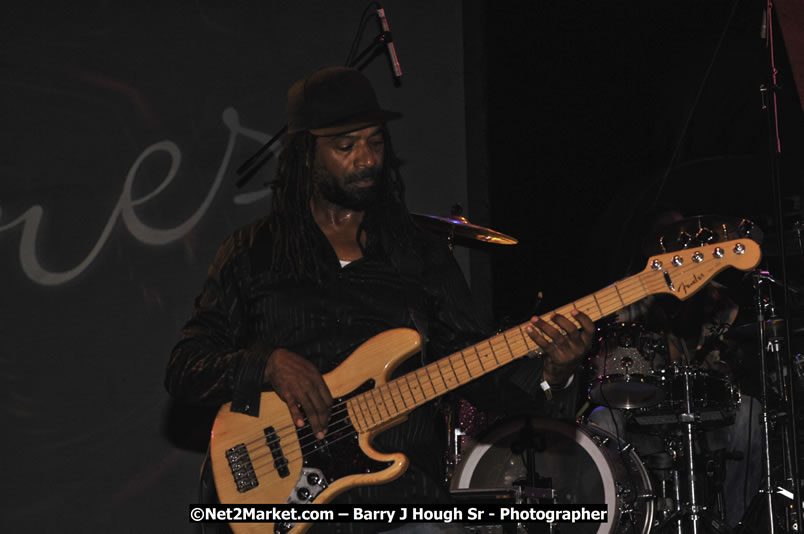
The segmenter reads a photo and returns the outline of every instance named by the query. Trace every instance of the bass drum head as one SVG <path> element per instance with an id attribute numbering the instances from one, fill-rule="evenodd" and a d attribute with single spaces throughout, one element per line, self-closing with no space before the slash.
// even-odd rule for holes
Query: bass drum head
<path id="1" fill-rule="evenodd" d="M 527 475 L 524 448 L 528 444 L 536 450 L 534 471 L 537 478 L 551 478 L 558 504 L 606 504 L 608 511 L 608 523 L 560 523 L 561 534 L 648 533 L 653 517 L 653 502 L 648 498 L 637 499 L 638 496 L 650 496 L 651 486 L 647 472 L 634 451 L 618 452 L 615 438 L 603 430 L 552 420 L 531 418 L 507 421 L 492 429 L 468 447 L 452 478 L 452 489 L 470 488 L 475 489 L 512 487 L 515 482 L 525 480 Z M 620 508 L 634 506 L 634 522 L 620 515 Z"/>

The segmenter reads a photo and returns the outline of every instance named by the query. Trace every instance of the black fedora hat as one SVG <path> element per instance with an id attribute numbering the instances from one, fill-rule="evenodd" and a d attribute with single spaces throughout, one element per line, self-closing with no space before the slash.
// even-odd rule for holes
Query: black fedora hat
<path id="1" fill-rule="evenodd" d="M 344 67 L 331 67 L 322 69 L 293 84 L 288 92 L 287 112 L 288 116 L 288 134 L 307 130 L 318 136 L 331 136 L 345 133 L 400 117 L 401 114 L 380 108 L 376 95 L 368 79 L 356 69 Z"/>

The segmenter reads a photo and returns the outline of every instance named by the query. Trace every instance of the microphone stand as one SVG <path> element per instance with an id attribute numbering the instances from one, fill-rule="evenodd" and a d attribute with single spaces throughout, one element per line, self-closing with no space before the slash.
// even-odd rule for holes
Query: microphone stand
<path id="1" fill-rule="evenodd" d="M 765 316 L 765 304 L 762 297 L 762 285 L 765 280 L 762 271 L 756 271 L 754 275 L 755 292 L 756 320 L 757 324 L 758 354 L 760 362 L 760 376 L 762 415 L 761 425 L 763 442 L 764 474 L 764 487 L 760 487 L 760 493 L 765 496 L 768 514 L 768 534 L 775 534 L 774 508 L 773 497 L 774 490 L 773 486 L 771 468 L 770 429 L 770 417 L 768 407 L 769 400 L 768 395 L 768 373 L 766 361 Z"/>
<path id="2" fill-rule="evenodd" d="M 782 152 L 779 134 L 777 92 L 778 88 L 774 46 L 774 8 L 772 0 L 767 0 L 766 11 L 768 66 L 770 70 L 770 87 L 762 93 L 766 97 L 770 96 L 770 102 L 764 102 L 768 123 L 769 142 L 771 150 L 771 181 L 773 189 L 773 196 L 776 202 L 776 219 L 780 250 L 781 270 L 783 289 L 783 304 L 784 332 L 786 343 L 782 365 L 778 369 L 781 394 L 787 405 L 787 417 L 783 427 L 784 435 L 783 451 L 787 457 L 785 463 L 785 478 L 787 483 L 792 485 L 793 507 L 784 507 L 788 510 L 787 525 L 791 525 L 789 511 L 793 510 L 799 533 L 802 526 L 802 506 L 801 485 L 799 477 L 799 450 L 797 440 L 797 414 L 798 408 L 793 380 L 795 368 L 791 347 L 790 314 L 790 301 L 791 294 L 788 285 L 786 249 L 782 200 L 780 163 Z"/>
<path id="3" fill-rule="evenodd" d="M 289 125 L 286 124 L 278 130 L 274 136 L 240 166 L 236 171 L 237 175 L 241 177 L 236 183 L 236 188 L 242 188 L 254 175 L 262 166 L 270 160 L 275 152 L 269 152 L 266 156 L 265 154 L 287 131 Z M 364 58 L 381 47 L 392 41 L 392 34 L 388 31 L 383 31 L 374 38 L 373 41 L 350 62 L 345 66 L 350 67 L 354 67 L 361 71 L 365 66 L 365 64 L 357 67 Z"/>

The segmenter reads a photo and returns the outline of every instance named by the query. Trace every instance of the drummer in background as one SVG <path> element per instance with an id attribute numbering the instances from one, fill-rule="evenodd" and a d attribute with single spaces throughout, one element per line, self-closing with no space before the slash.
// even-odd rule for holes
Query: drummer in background
<path id="1" fill-rule="evenodd" d="M 739 306 L 732 298 L 726 286 L 713 280 L 693 297 L 682 302 L 669 295 L 651 295 L 617 313 L 614 321 L 620 323 L 640 323 L 647 331 L 665 333 L 668 357 L 672 363 L 711 370 L 726 376 L 732 375 L 729 363 L 730 350 L 724 337 L 738 316 Z M 762 457 L 760 420 L 761 406 L 755 398 L 743 394 L 733 423 L 707 432 L 697 445 L 702 446 L 710 452 L 723 449 L 726 453 L 725 473 L 722 490 L 725 507 L 725 519 L 730 528 L 734 528 L 742 518 L 748 504 L 759 489 Z M 633 429 L 627 412 L 598 405 L 590 414 L 589 421 L 635 446 L 639 455 L 650 466 L 650 456 L 665 453 L 664 436 Z M 657 215 L 651 228 L 653 234 L 663 227 L 683 219 L 679 211 L 667 210 Z"/>

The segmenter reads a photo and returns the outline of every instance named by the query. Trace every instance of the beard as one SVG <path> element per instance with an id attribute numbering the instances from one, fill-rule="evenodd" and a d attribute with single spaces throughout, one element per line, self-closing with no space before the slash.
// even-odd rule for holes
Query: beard
<path id="1" fill-rule="evenodd" d="M 375 203 L 379 195 L 379 189 L 380 173 L 379 169 L 374 168 L 356 172 L 345 176 L 342 184 L 328 170 L 316 167 L 313 171 L 313 181 L 318 191 L 324 199 L 331 203 L 344 208 L 356 211 L 365 211 Z M 368 178 L 372 179 L 372 183 L 368 184 L 358 183 Z"/>

